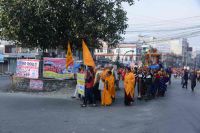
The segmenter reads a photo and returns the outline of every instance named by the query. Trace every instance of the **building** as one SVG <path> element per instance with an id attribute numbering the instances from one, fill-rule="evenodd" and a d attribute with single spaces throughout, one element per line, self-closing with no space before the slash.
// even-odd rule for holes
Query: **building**
<path id="1" fill-rule="evenodd" d="M 166 62 L 165 59 L 169 58 L 169 59 L 173 57 L 174 58 L 174 63 L 169 63 L 172 64 L 179 64 L 179 67 L 186 66 L 192 66 L 194 64 L 194 60 L 192 58 L 192 54 L 193 50 L 192 47 L 190 47 L 188 42 L 187 39 L 184 38 L 180 39 L 164 40 L 155 38 L 156 37 L 143 36 L 139 36 L 138 39 L 143 45 L 147 45 L 148 44 L 152 47 L 157 49 L 162 55 L 163 59 L 161 60 L 164 62 Z M 171 59 L 170 61 L 172 61 Z M 169 57 L 166 57 L 167 56 Z"/>
<path id="2" fill-rule="evenodd" d="M 122 43 L 118 44 L 116 48 L 109 48 L 107 44 L 107 43 L 104 42 L 102 48 L 100 49 L 96 49 L 94 54 L 97 61 L 99 59 L 105 58 L 109 59 L 114 62 L 118 60 L 120 62 L 126 64 L 128 64 L 132 62 L 136 63 L 137 62 L 140 60 L 141 60 L 141 56 L 142 48 L 141 46 L 136 44 L 137 43 Z"/>
<path id="3" fill-rule="evenodd" d="M 39 53 L 38 49 L 35 49 L 31 50 L 27 48 L 24 48 L 18 47 L 11 42 L 7 41 L 5 41 L 1 40 L 0 43 L 0 53 L 3 58 L 3 60 L 4 61 L 0 62 L 1 65 L 0 66 L 1 70 L 0 68 L 0 73 L 15 73 L 16 71 L 16 69 L 17 59 L 21 58 L 36 59 L 39 54 Z"/>

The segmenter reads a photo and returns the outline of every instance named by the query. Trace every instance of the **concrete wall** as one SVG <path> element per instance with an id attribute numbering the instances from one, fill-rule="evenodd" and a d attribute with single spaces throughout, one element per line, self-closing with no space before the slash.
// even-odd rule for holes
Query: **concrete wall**
<path id="1" fill-rule="evenodd" d="M 76 84 L 76 80 L 63 80 L 47 79 L 39 79 L 43 81 L 43 89 L 39 91 L 43 91 L 48 92 L 55 91 L 65 88 L 75 88 Z M 12 88 L 10 88 L 14 91 L 24 91 L 28 92 L 33 91 L 37 91 L 39 90 L 34 90 L 30 88 L 30 79 L 24 78 L 14 77 L 13 75 L 12 82 Z"/>

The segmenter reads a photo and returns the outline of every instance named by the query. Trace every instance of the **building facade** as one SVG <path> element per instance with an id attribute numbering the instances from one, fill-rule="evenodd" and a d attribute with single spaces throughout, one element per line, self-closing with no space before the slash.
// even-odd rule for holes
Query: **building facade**
<path id="1" fill-rule="evenodd" d="M 136 63 L 140 60 L 141 60 L 141 57 L 142 47 L 138 45 L 135 43 L 122 43 L 118 44 L 116 48 L 109 48 L 107 44 L 105 43 L 104 43 L 102 48 L 100 49 L 96 49 L 94 54 L 96 59 L 97 60 L 102 58 L 106 58 L 109 59 L 114 62 L 117 61 L 122 62 L 120 63 L 128 64 L 133 62 Z"/>

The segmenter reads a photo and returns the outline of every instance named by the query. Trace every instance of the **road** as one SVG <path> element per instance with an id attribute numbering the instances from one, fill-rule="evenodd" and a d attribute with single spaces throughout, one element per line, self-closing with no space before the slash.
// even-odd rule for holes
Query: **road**
<path id="1" fill-rule="evenodd" d="M 136 101 L 133 107 L 125 107 L 123 104 L 123 98 L 119 93 L 119 98 L 117 99 L 115 104 L 110 107 L 93 107 L 81 108 L 78 100 L 71 99 L 64 97 L 41 96 L 29 94 L 15 93 L 0 93 L 0 133 L 200 133 L 200 85 L 198 84 L 194 93 L 192 93 L 190 89 L 186 90 L 181 88 L 179 80 L 173 80 L 172 85 L 168 89 L 166 97 L 162 98 L 158 98 L 154 100 L 146 102 L 144 101 Z"/>

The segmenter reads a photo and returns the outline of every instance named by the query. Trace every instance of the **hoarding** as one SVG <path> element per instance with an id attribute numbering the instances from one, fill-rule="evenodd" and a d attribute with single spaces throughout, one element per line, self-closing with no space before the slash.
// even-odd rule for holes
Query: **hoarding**
<path id="1" fill-rule="evenodd" d="M 31 59 L 18 59 L 17 61 L 16 76 L 19 77 L 25 78 L 38 79 L 39 75 L 39 62 L 40 62 L 39 60 Z"/>
<path id="2" fill-rule="evenodd" d="M 64 58 L 44 58 L 43 73 L 43 77 L 47 78 L 62 79 L 74 79 L 73 66 L 73 65 L 68 67 L 68 69 L 66 69 L 66 59 Z"/>

